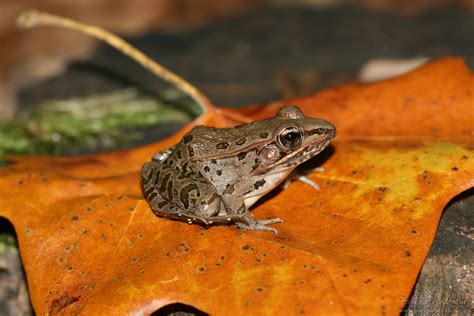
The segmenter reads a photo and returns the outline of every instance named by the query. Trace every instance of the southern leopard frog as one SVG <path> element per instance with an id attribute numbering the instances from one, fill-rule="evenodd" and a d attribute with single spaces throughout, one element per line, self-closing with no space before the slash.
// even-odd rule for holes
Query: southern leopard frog
<path id="1" fill-rule="evenodd" d="M 204 126 L 196 126 L 184 136 L 179 143 L 166 150 L 156 153 L 150 162 L 145 163 L 141 172 L 143 191 L 154 213 L 159 216 L 187 222 L 208 225 L 228 223 L 235 223 L 239 228 L 248 229 L 277 231 L 266 225 L 282 222 L 279 218 L 255 220 L 249 212 L 249 208 L 260 198 L 273 189 L 286 179 L 294 168 L 316 155 L 329 145 L 335 136 L 335 127 L 330 123 L 321 119 L 305 117 L 298 107 L 284 106 L 274 117 L 231 128 L 215 128 Z"/>

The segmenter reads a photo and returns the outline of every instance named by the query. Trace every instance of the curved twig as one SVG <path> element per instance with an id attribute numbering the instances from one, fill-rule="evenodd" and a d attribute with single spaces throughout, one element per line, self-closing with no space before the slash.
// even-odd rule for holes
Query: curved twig
<path id="1" fill-rule="evenodd" d="M 144 67 L 159 77 L 168 82 L 175 85 L 180 89 L 191 97 L 201 108 L 204 113 L 210 112 L 213 107 L 211 103 L 207 97 L 195 87 L 176 74 L 167 69 L 150 58 L 127 42 L 110 32 L 99 27 L 87 24 L 63 17 L 36 10 L 29 10 L 21 13 L 18 17 L 16 22 L 18 27 L 23 29 L 32 28 L 38 26 L 57 26 L 72 29 L 84 33 L 101 40 L 107 43 L 131 58 Z"/>

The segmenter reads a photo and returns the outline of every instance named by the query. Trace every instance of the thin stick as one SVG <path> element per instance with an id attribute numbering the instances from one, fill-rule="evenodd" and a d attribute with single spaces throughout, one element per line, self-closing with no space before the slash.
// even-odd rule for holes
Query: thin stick
<path id="1" fill-rule="evenodd" d="M 175 85 L 195 100 L 205 113 L 212 109 L 212 105 L 207 97 L 192 85 L 179 76 L 157 63 L 140 51 L 128 43 L 117 36 L 99 27 L 87 24 L 63 17 L 36 10 L 29 10 L 21 13 L 18 17 L 16 22 L 18 27 L 23 29 L 32 28 L 38 26 L 57 26 L 72 29 L 89 35 L 106 42 L 110 45 L 133 59 L 138 63 L 159 77 L 168 82 Z"/>

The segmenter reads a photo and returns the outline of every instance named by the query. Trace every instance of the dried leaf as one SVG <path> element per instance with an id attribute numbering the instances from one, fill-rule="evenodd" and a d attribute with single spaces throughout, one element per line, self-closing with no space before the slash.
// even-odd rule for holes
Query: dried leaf
<path id="1" fill-rule="evenodd" d="M 279 234 L 239 230 L 233 227 L 202 227 L 155 217 L 142 197 L 139 180 L 139 168 L 155 151 L 173 145 L 191 126 L 163 142 L 127 151 L 91 156 L 64 158 L 31 157 L 10 159 L 9 165 L 0 170 L 0 214 L 11 220 L 16 229 L 34 307 L 38 314 L 109 314 L 112 306 L 116 314 L 150 313 L 170 303 L 179 302 L 191 305 L 212 314 L 335 314 L 398 314 L 408 297 L 432 242 L 443 207 L 460 192 L 474 186 L 474 161 L 472 135 L 473 75 L 459 60 L 442 60 L 402 77 L 369 85 L 351 85 L 322 92 L 312 97 L 295 100 L 307 115 L 323 117 L 335 123 L 339 131 L 338 139 L 323 159 L 326 172 L 309 175 L 322 186 L 320 193 L 303 183 L 294 183 L 287 190 L 274 192 L 254 209 L 255 218 L 280 217 L 286 221 L 278 226 Z M 224 125 L 237 117 L 234 110 L 210 111 L 191 124 Z M 265 107 L 252 107 L 240 112 L 248 118 L 261 118 L 272 114 L 280 104 L 276 103 Z"/>

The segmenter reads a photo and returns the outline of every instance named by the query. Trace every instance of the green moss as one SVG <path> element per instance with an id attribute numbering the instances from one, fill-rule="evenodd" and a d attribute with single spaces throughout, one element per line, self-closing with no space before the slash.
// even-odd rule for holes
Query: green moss
<path id="1" fill-rule="evenodd" d="M 13 249 L 18 249 L 18 245 L 16 241 L 14 236 L 10 234 L 6 233 L 0 233 L 0 253 L 2 253 L 8 250 Z"/>
<path id="2" fill-rule="evenodd" d="M 14 120 L 0 122 L 0 156 L 31 154 L 44 154 L 59 155 L 71 152 L 80 147 L 84 151 L 93 151 L 123 147 L 132 142 L 140 140 L 144 137 L 143 131 L 147 128 L 159 126 L 160 124 L 181 123 L 188 121 L 197 115 L 196 106 L 175 89 L 167 91 L 160 97 L 153 96 L 141 93 L 138 89 L 130 88 L 107 93 L 66 100 L 44 102 L 22 113 Z"/>

